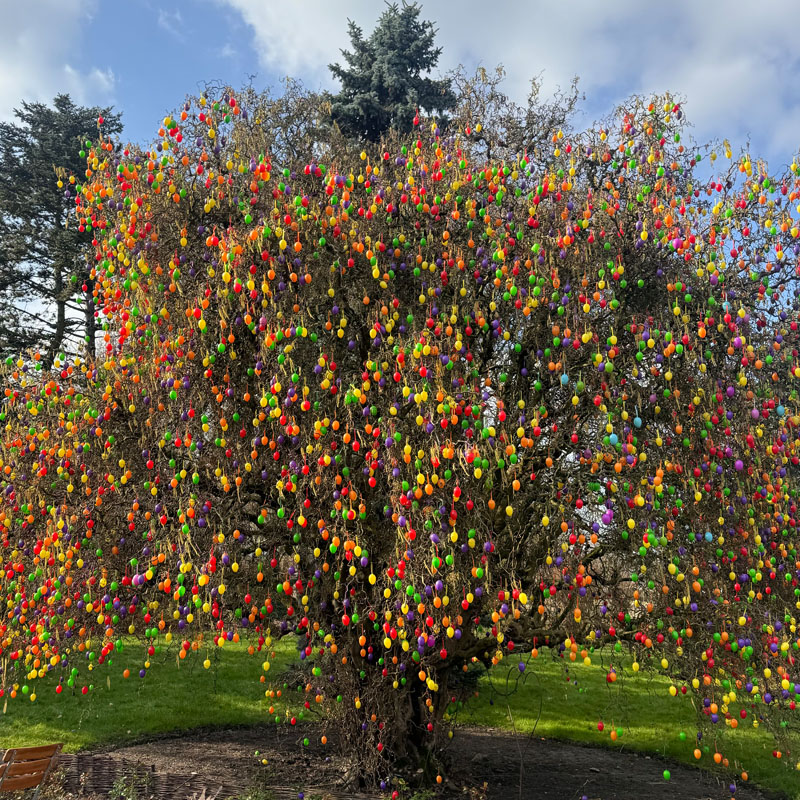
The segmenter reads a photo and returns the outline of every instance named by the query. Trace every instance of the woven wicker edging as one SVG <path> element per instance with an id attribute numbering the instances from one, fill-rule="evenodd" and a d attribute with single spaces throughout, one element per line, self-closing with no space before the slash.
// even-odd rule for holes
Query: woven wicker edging
<path id="1" fill-rule="evenodd" d="M 158 800 L 213 800 L 222 800 L 244 794 L 252 787 L 251 783 L 229 778 L 214 782 L 196 773 L 183 774 L 156 772 L 155 766 L 113 757 L 88 753 L 62 754 L 57 767 L 64 777 L 64 789 L 75 794 L 91 794 L 107 796 L 120 778 L 129 778 L 135 780 L 140 788 L 140 794 Z M 314 787 L 303 790 L 306 800 L 379 800 L 377 795 L 357 794 L 327 787 Z M 277 800 L 298 800 L 298 787 L 264 785 L 265 789 Z"/>

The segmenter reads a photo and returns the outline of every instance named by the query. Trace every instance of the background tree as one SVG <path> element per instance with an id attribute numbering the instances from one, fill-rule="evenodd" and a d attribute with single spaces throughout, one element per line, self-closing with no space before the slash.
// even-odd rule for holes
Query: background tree
<path id="1" fill-rule="evenodd" d="M 436 31 L 432 22 L 420 20 L 421 7 L 416 3 L 408 3 L 403 0 L 402 4 L 390 3 L 381 15 L 374 31 L 365 39 L 361 28 L 352 21 L 348 21 L 351 50 L 341 50 L 346 65 L 332 64 L 328 67 L 342 87 L 339 93 L 331 98 L 331 112 L 334 122 L 349 136 L 375 142 L 390 131 L 409 132 L 417 110 L 441 114 L 454 108 L 457 102 L 448 78 L 435 79 L 427 76 L 436 67 L 442 49 L 434 44 Z"/>
<path id="2" fill-rule="evenodd" d="M 246 637 L 268 671 L 274 638 L 292 634 L 304 674 L 299 722 L 320 711 L 356 782 L 397 786 L 398 775 L 431 781 L 446 768 L 446 749 L 472 671 L 505 663 L 525 673 L 545 654 L 601 663 L 611 683 L 623 672 L 660 671 L 698 707 L 698 731 L 720 750 L 744 719 L 769 728 L 787 753 L 796 738 L 798 580 L 796 467 L 800 464 L 799 331 L 793 283 L 800 255 L 791 207 L 800 193 L 797 164 L 775 179 L 742 153 L 712 181 L 701 176 L 702 151 L 682 144 L 683 112 L 673 98 L 633 99 L 586 132 L 551 128 L 532 160 L 520 152 L 488 163 L 475 119 L 460 118 L 449 131 L 425 117 L 412 135 L 390 135 L 355 159 L 331 137 L 304 158 L 262 125 L 280 103 L 227 90 L 190 100 L 165 124 L 156 147 L 115 152 L 96 140 L 85 154 L 96 182 L 81 187 L 75 220 L 96 234 L 95 278 L 106 346 L 102 362 L 39 375 L 25 362 L 8 363 L 4 431 L 0 585 L 9 611 L 0 625 L 0 686 L 14 699 L 53 672 L 79 692 L 129 635 L 141 635 L 151 648 L 174 645 L 187 657 Z M 304 100 L 294 121 L 302 131 L 322 110 Z M 119 200 L 97 206 L 97 184 Z"/>
<path id="3" fill-rule="evenodd" d="M 75 202 L 75 191 L 92 172 L 79 152 L 84 141 L 96 137 L 99 117 L 104 118 L 103 131 L 111 137 L 122 131 L 121 116 L 106 108 L 76 106 L 67 94 L 55 97 L 52 106 L 24 101 L 15 112 L 16 122 L 0 122 L 0 235 L 3 245 L 0 255 L 0 352 L 7 354 L 34 347 L 43 349 L 46 364 L 50 364 L 69 339 L 73 348 L 94 350 L 94 307 L 91 302 L 92 287 L 86 284 L 92 236 L 68 221 Z M 70 185 L 57 185 L 55 171 L 60 168 L 73 176 Z M 73 303 L 76 295 L 88 303 L 82 309 Z"/>

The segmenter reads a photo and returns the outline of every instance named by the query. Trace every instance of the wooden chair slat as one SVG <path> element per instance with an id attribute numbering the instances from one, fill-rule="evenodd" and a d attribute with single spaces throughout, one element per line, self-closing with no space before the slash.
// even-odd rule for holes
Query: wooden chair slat
<path id="1" fill-rule="evenodd" d="M 36 774 L 34 775 L 27 775 L 4 778 L 1 786 L 0 791 L 7 792 L 36 787 L 42 782 L 42 774 Z"/>
<path id="2" fill-rule="evenodd" d="M 51 765 L 52 758 L 44 758 L 33 761 L 26 761 L 18 762 L 16 759 L 8 765 L 6 775 L 7 777 L 33 774 L 43 775 Z"/>
<path id="3" fill-rule="evenodd" d="M 63 747 L 61 743 L 56 744 L 36 747 L 14 748 L 6 751 L 4 761 L 9 761 L 13 754 L 13 762 L 32 761 L 51 757 Z"/>
<path id="4" fill-rule="evenodd" d="M 6 751 L 0 764 L 0 792 L 12 792 L 32 788 L 37 788 L 34 799 L 38 796 L 40 788 L 58 759 L 62 744 L 58 743 L 52 745 L 24 748 L 14 748 Z"/>

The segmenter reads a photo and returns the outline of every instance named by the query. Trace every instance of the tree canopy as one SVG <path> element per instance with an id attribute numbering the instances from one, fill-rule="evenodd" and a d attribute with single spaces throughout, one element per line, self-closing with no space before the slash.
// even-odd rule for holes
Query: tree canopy
<path id="1" fill-rule="evenodd" d="M 391 130 L 408 132 L 420 108 L 430 113 L 443 113 L 453 109 L 457 103 L 449 79 L 425 77 L 438 65 L 441 48 L 435 46 L 435 29 L 433 23 L 420 19 L 421 6 L 403 0 L 402 4 L 388 3 L 373 32 L 365 38 L 362 29 L 352 21 L 348 21 L 352 50 L 341 50 L 345 65 L 331 64 L 328 69 L 341 84 L 341 91 L 330 99 L 332 119 L 348 135 L 375 143 Z"/>
<path id="2" fill-rule="evenodd" d="M 128 669 L 145 681 L 149 664 L 126 664 L 125 635 L 143 636 L 151 652 L 173 646 L 181 664 L 244 638 L 268 671 L 275 638 L 293 635 L 306 676 L 295 722 L 320 710 L 359 779 L 399 792 L 397 779 L 422 767 L 426 780 L 447 768 L 443 757 L 473 670 L 505 664 L 524 674 L 545 656 L 599 663 L 610 681 L 653 670 L 671 678 L 670 693 L 696 700 L 699 732 L 722 753 L 740 725 L 766 726 L 786 753 L 799 695 L 797 478 L 800 450 L 797 278 L 800 253 L 791 206 L 800 194 L 797 164 L 776 178 L 746 153 L 685 145 L 683 110 L 672 98 L 632 99 L 599 125 L 577 132 L 535 103 L 523 113 L 546 128 L 529 150 L 486 161 L 486 143 L 498 141 L 479 119 L 456 115 L 449 129 L 423 116 L 413 130 L 352 154 L 346 141 L 324 140 L 311 156 L 272 146 L 283 140 L 264 124 L 276 101 L 230 89 L 192 99 L 167 119 L 153 148 L 116 150 L 101 136 L 85 149 L 93 180 L 76 182 L 75 220 L 94 234 L 93 278 L 104 332 L 103 358 L 42 369 L 34 356 L 6 362 L 0 533 L 6 615 L 0 623 L 0 693 L 33 699 L 48 674 L 61 676 L 57 691 L 88 692 L 96 671 Z"/>
<path id="3" fill-rule="evenodd" d="M 43 348 L 48 364 L 67 343 L 73 349 L 92 349 L 94 341 L 94 307 L 74 307 L 73 298 L 91 298 L 86 261 L 91 252 L 91 235 L 80 230 L 71 216 L 75 201 L 69 187 L 56 182 L 56 169 L 85 178 L 85 171 L 93 169 L 79 153 L 85 141 L 96 137 L 99 119 L 103 117 L 106 136 L 114 136 L 122 131 L 121 116 L 106 108 L 76 106 L 67 94 L 55 96 L 52 106 L 24 101 L 15 112 L 16 122 L 0 122 L 0 235 L 3 245 L 0 255 L 0 353 L 13 353 L 35 346 Z M 68 314 L 70 308 L 81 315 Z"/>

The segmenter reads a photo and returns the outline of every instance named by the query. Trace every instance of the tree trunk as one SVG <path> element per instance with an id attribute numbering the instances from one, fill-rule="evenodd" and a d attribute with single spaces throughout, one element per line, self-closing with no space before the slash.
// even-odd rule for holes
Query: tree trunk
<path id="1" fill-rule="evenodd" d="M 416 676 L 409 675 L 406 687 L 393 689 L 390 681 L 377 674 L 371 676 L 375 683 L 359 679 L 355 659 L 342 669 L 337 670 L 337 686 L 344 696 L 358 696 L 366 707 L 375 713 L 377 722 L 364 724 L 364 715 L 343 708 L 336 722 L 342 755 L 350 764 L 345 782 L 352 791 L 374 789 L 390 774 L 401 777 L 410 786 L 419 788 L 431 785 L 441 771 L 443 748 L 448 739 L 442 718 L 448 706 L 449 667 L 437 673 L 440 690 L 432 695 L 432 707 L 425 703 L 430 695 Z M 430 722 L 433 730 L 427 730 Z"/>
<path id="2" fill-rule="evenodd" d="M 84 300 L 85 304 L 84 313 L 84 336 L 87 361 L 93 361 L 95 357 L 95 344 L 96 322 L 94 314 L 95 307 L 93 295 L 94 281 L 88 274 L 84 282 L 87 288 L 84 293 Z"/>
<path id="3" fill-rule="evenodd" d="M 53 270 L 54 283 L 53 288 L 53 297 L 56 304 L 56 324 L 43 364 L 45 370 L 51 369 L 56 356 L 62 345 L 66 331 L 66 300 L 64 296 L 63 271 L 60 259 L 55 259 Z"/>

